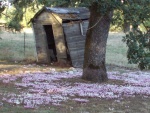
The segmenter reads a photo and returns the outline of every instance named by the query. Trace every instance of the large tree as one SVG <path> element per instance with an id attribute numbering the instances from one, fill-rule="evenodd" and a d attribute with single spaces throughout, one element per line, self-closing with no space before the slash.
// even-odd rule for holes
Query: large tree
<path id="1" fill-rule="evenodd" d="M 144 34 L 143 33 L 139 31 L 138 26 L 142 23 L 146 28 L 145 23 L 149 18 L 150 20 L 150 0 L 14 0 L 13 4 L 21 4 L 18 8 L 22 7 L 22 8 L 26 7 L 33 2 L 38 6 L 40 4 L 48 6 L 62 6 L 60 7 L 67 6 L 85 6 L 89 8 L 90 14 L 89 25 L 86 36 L 85 52 L 84 57 L 83 75 L 82 77 L 83 79 L 92 81 L 96 82 L 100 82 L 107 81 L 108 77 L 107 76 L 107 72 L 105 63 L 106 45 L 109 31 L 110 25 L 113 15 L 114 10 L 119 10 L 123 14 L 125 18 L 125 22 L 130 23 L 133 27 L 133 32 L 125 38 L 124 41 L 127 41 L 127 45 L 129 43 L 130 39 L 134 37 L 135 38 L 134 40 L 138 40 L 139 35 L 144 37 L 146 37 L 140 34 Z M 148 40 L 147 42 L 144 42 L 146 47 L 150 47 L 147 44 Z M 135 50 L 131 50 L 131 48 L 129 53 L 133 52 L 134 54 Z M 133 56 L 128 54 L 130 60 Z M 147 64 L 150 68 L 150 63 L 146 63 Z M 141 44 L 140 47 L 142 46 L 142 49 L 145 50 Z M 147 29 L 146 34 L 149 33 Z M 141 48 L 135 48 L 138 50 Z M 136 34 L 134 35 L 130 36 L 132 35 L 131 34 Z M 130 43 L 131 46 L 133 44 L 131 43 Z M 139 61 L 137 60 L 136 64 Z M 131 42 L 133 42 L 133 40 L 132 39 Z M 134 44 L 137 43 L 136 41 Z M 137 52 L 136 54 L 133 55 L 137 55 Z M 150 54 L 145 54 L 148 55 Z"/>
<path id="2" fill-rule="evenodd" d="M 123 40 L 127 42 L 129 48 L 127 58 L 128 56 L 129 61 L 132 63 L 138 64 L 141 69 L 150 68 L 150 48 L 149 43 L 150 41 L 148 28 L 145 34 L 139 28 L 138 30 L 138 26 L 142 24 L 150 18 L 150 9 L 149 4 L 150 6 L 150 0 L 144 0 L 140 1 L 132 0 L 102 0 L 93 0 L 89 2 L 90 14 L 91 12 L 89 23 L 89 29 L 87 32 L 87 38 L 85 48 L 85 57 L 84 55 L 85 60 L 84 61 L 83 74 L 82 78 L 88 80 L 96 82 L 102 82 L 108 80 L 107 76 L 105 63 L 106 43 L 107 41 L 110 24 L 110 22 L 112 18 L 112 12 L 115 10 L 120 10 L 124 16 L 125 22 L 130 23 L 133 27 L 133 31 L 126 35 L 125 39 Z M 145 28 L 147 28 L 146 25 Z"/>
<path id="3" fill-rule="evenodd" d="M 98 10 L 104 7 L 98 2 L 92 2 L 90 8 L 90 13 L 89 26 L 86 37 L 87 37 L 86 39 L 85 50 L 84 59 L 83 74 L 82 78 L 88 80 L 96 82 L 100 82 L 105 81 L 108 79 L 106 71 L 105 61 L 106 45 L 109 30 L 111 21 L 113 14 L 113 10 L 112 8 L 108 6 L 106 10 L 105 8 L 106 11 L 102 12 L 101 10 Z"/>

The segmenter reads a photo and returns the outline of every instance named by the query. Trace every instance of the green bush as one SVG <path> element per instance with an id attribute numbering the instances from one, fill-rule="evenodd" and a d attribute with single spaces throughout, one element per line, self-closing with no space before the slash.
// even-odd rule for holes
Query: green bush
<path id="1" fill-rule="evenodd" d="M 124 43 L 125 41 L 128 47 L 128 51 L 127 54 L 128 62 L 131 64 L 138 64 L 138 66 L 141 70 L 146 69 L 150 69 L 150 34 L 149 32 L 145 33 L 139 30 L 137 30 L 136 33 L 130 32 L 131 33 L 127 34 L 126 35 L 123 39 Z"/>

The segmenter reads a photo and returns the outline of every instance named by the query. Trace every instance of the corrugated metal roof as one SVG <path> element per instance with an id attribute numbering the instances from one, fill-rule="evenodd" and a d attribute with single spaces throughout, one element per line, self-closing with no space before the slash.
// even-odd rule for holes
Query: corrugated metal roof
<path id="1" fill-rule="evenodd" d="M 35 16 L 29 21 L 35 20 L 33 19 L 39 16 L 37 15 L 40 15 L 43 11 L 47 11 L 47 12 L 56 14 L 57 15 L 63 20 L 73 20 L 84 19 L 88 19 L 90 14 L 88 9 L 84 7 L 72 8 L 64 8 L 60 7 L 62 8 L 58 7 L 53 8 L 49 7 L 43 7 L 40 11 L 35 14 Z"/>
<path id="2" fill-rule="evenodd" d="M 53 13 L 58 13 L 58 14 L 77 14 L 80 13 L 80 10 L 85 10 L 85 8 L 50 8 L 50 7 L 46 7 L 46 10 L 50 11 L 50 12 L 53 12 Z M 79 9 L 81 9 L 79 10 Z"/>
<path id="3" fill-rule="evenodd" d="M 89 18 L 89 13 L 83 13 L 85 14 L 80 13 L 78 14 L 56 14 L 63 20 L 74 20 L 87 19 Z"/>

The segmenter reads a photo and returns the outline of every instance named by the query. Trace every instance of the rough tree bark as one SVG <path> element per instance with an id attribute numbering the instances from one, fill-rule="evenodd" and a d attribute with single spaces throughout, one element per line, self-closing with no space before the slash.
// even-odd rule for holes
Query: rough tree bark
<path id="1" fill-rule="evenodd" d="M 103 82 L 108 80 L 106 68 L 105 63 L 106 45 L 109 31 L 111 19 L 112 19 L 113 11 L 108 12 L 107 14 L 102 16 L 99 11 L 98 13 L 97 11 L 98 7 L 96 3 L 91 6 L 90 11 L 89 28 L 86 35 L 87 38 L 86 39 L 85 49 L 84 58 L 83 75 L 82 76 L 83 79 L 95 82 Z M 93 26 L 94 25 L 96 26 Z"/>

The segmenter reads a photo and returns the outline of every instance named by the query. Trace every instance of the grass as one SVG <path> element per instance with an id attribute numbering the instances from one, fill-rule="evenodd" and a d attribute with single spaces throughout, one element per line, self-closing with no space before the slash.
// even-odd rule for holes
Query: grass
<path id="1" fill-rule="evenodd" d="M 7 103 L 5 103 L 3 107 L 4 108 L 0 108 L 0 113 L 56 113 L 54 108 L 48 107 L 41 107 L 37 109 L 26 109 L 21 106 L 19 106 L 13 105 L 13 106 Z"/>
<path id="2" fill-rule="evenodd" d="M 34 61 L 36 60 L 35 55 L 36 55 L 35 48 L 35 43 L 33 33 L 26 33 L 25 36 L 25 52 L 24 49 L 24 33 L 19 33 L 15 34 L 7 32 L 2 32 L 4 33 L 0 33 L 0 38 L 1 36 L 2 40 L 0 40 L 0 60 L 15 61 L 24 61 L 22 60 L 29 61 Z M 137 68 L 137 66 L 135 65 L 128 64 L 128 62 L 126 56 L 127 49 L 126 44 L 122 42 L 122 38 L 124 34 L 122 33 L 110 33 L 109 36 L 107 44 L 106 59 L 106 63 L 108 64 L 120 66 L 132 68 Z"/>
<path id="3" fill-rule="evenodd" d="M 33 35 L 32 33 L 25 33 L 25 36 L 24 33 L 16 33 L 16 34 L 9 32 L 4 32 L 0 34 L 0 36 L 2 39 L 0 41 L 0 60 L 16 61 L 29 60 L 33 60 L 35 59 L 34 55 L 35 57 L 35 45 Z M 25 50 L 24 47 L 24 35 L 25 37 Z"/>
<path id="4" fill-rule="evenodd" d="M 126 34 L 120 33 L 110 33 L 108 39 L 107 43 L 106 56 L 106 63 L 109 64 L 120 66 L 132 68 L 137 68 L 137 66 L 132 64 L 128 64 L 128 61 L 126 55 L 127 57 L 127 50 L 129 48 L 127 48 L 125 43 L 122 42 L 123 37 L 122 39 L 122 37 Z"/>

